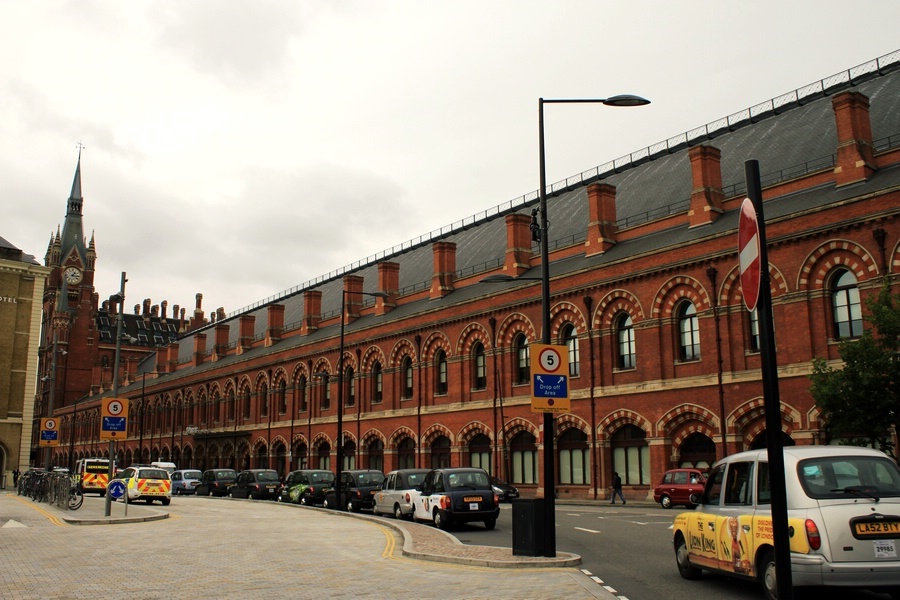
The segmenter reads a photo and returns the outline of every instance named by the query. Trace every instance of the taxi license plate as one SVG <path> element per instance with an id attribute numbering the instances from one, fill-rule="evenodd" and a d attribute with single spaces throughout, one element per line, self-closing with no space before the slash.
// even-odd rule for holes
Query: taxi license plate
<path id="1" fill-rule="evenodd" d="M 479 504 L 476 502 L 474 502 L 469 504 L 469 510 L 477 511 L 479 508 Z"/>
<path id="2" fill-rule="evenodd" d="M 854 523 L 854 535 L 858 538 L 889 538 L 900 537 L 900 521 L 895 521 L 858 521 Z"/>

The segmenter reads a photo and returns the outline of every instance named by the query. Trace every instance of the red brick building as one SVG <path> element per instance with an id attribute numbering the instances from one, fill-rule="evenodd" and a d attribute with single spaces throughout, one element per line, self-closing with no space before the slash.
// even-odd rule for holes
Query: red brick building
<path id="1" fill-rule="evenodd" d="M 334 468 L 339 395 L 343 397 L 344 468 L 479 465 L 535 494 L 542 493 L 543 440 L 553 434 L 559 497 L 607 497 L 612 471 L 622 474 L 626 495 L 644 497 L 663 470 L 680 464 L 707 465 L 725 454 L 766 443 L 757 319 L 742 306 L 736 246 L 738 209 L 745 195 L 744 162 L 759 160 L 764 194 L 783 434 L 787 444 L 824 442 L 808 380 L 814 356 L 837 360 L 837 342 L 861 335 L 865 302 L 886 280 L 896 289 L 900 264 L 900 54 L 895 52 L 553 185 L 548 200 L 552 339 L 569 347 L 570 412 L 556 416 L 554 432 L 542 431 L 543 415 L 532 413 L 528 345 L 541 339 L 540 257 L 530 231 L 535 192 L 347 269 L 339 275 L 301 285 L 266 303 L 223 316 L 163 344 L 141 362 L 124 361 L 120 394 L 131 401 L 127 440 L 116 446 L 120 463 L 172 460 L 183 467 L 271 467 L 283 472 L 303 466 Z M 75 409 L 70 396 L 55 412 L 64 425 L 55 461 L 106 452 L 95 430 L 101 390 Z M 481 281 L 491 274 L 508 274 L 520 280 L 498 284 Z M 343 374 L 339 374 L 341 338 L 344 342 Z"/>

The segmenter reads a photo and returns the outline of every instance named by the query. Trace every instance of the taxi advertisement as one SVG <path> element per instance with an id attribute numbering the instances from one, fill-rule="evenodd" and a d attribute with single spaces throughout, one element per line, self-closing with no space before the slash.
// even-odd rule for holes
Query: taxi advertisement
<path id="1" fill-rule="evenodd" d="M 773 538 L 772 521 L 769 515 L 761 516 L 750 513 L 725 515 L 702 512 L 680 513 L 674 521 L 674 530 L 682 532 L 686 541 L 691 563 L 701 567 L 734 573 L 740 575 L 756 576 L 754 558 L 760 546 L 770 546 L 774 544 Z M 792 536 L 790 544 L 791 552 L 808 553 L 810 549 L 805 536 Z M 804 522 L 799 519 L 789 519 L 788 525 L 795 531 L 804 531 Z"/>

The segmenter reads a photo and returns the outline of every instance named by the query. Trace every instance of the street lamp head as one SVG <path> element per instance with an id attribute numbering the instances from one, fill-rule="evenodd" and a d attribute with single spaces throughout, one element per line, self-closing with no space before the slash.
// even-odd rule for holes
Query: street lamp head
<path id="1" fill-rule="evenodd" d="M 644 98 L 639 96 L 628 94 L 619 95 L 613 96 L 604 100 L 603 104 L 610 106 L 623 107 L 640 106 L 650 104 L 650 100 Z"/>

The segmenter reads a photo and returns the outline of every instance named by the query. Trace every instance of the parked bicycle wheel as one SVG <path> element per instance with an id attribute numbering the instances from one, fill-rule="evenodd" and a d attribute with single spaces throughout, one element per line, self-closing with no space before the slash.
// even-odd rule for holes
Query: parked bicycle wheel
<path id="1" fill-rule="evenodd" d="M 84 500 L 84 496 L 78 486 L 72 486 L 69 493 L 68 504 L 68 508 L 71 510 L 78 510 L 82 505 Z"/>

